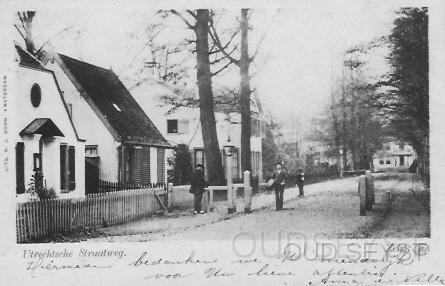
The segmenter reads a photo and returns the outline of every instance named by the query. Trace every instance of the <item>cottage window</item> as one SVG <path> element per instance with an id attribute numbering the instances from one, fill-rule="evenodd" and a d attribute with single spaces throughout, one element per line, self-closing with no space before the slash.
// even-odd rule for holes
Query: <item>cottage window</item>
<path id="1" fill-rule="evenodd" d="M 171 119 L 167 120 L 167 133 L 178 133 L 178 120 L 174 119 Z"/>
<path id="2" fill-rule="evenodd" d="M 16 192 L 17 194 L 21 194 L 25 192 L 25 188 L 24 169 L 24 143 L 22 142 L 18 142 L 16 146 Z"/>
<path id="3" fill-rule="evenodd" d="M 127 148 L 127 152 L 128 156 L 126 165 L 128 166 L 125 177 L 125 181 L 128 183 L 134 183 L 139 184 L 144 183 L 150 183 L 150 163 L 151 165 L 150 156 L 150 147 L 146 146 L 131 146 Z"/>
<path id="4" fill-rule="evenodd" d="M 31 95 L 30 93 L 31 98 L 31 102 L 33 106 L 33 107 L 38 108 L 41 102 L 41 91 L 40 86 L 36 83 L 32 86 L 31 91 Z"/>
<path id="5" fill-rule="evenodd" d="M 65 144 L 61 144 L 60 147 L 60 182 L 61 190 L 67 190 L 68 188 L 67 184 L 68 180 L 68 173 L 67 162 L 68 164 L 67 157 L 67 145 Z"/>
<path id="6" fill-rule="evenodd" d="M 98 155 L 98 145 L 86 145 L 85 148 L 85 156 L 88 157 L 97 157 Z"/>
<path id="7" fill-rule="evenodd" d="M 68 152 L 69 168 L 69 189 L 70 191 L 75 189 L 76 188 L 75 175 L 75 147 L 73 146 L 69 146 Z"/>
<path id="8" fill-rule="evenodd" d="M 75 175 L 75 146 L 69 146 L 65 144 L 60 144 L 60 182 L 61 190 L 67 191 L 71 191 L 76 188 Z"/>
<path id="9" fill-rule="evenodd" d="M 384 160 L 380 160 L 379 163 L 381 165 L 385 164 L 384 163 Z"/>
<path id="10" fill-rule="evenodd" d="M 389 165 L 390 164 L 390 160 L 386 160 L 386 164 Z"/>
<path id="11" fill-rule="evenodd" d="M 181 119 L 183 120 L 179 120 L 178 125 L 178 133 L 183 134 L 188 134 L 189 130 L 189 120 L 187 119 Z"/>

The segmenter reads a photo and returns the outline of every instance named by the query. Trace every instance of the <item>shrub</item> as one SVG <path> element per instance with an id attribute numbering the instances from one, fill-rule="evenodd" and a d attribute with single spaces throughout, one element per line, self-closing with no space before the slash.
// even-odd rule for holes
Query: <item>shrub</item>
<path id="1" fill-rule="evenodd" d="M 180 144 L 175 147 L 173 157 L 168 158 L 168 164 L 172 167 L 168 174 L 168 178 L 169 182 L 173 182 L 173 184 L 178 185 L 184 185 L 189 183 L 191 178 L 192 170 L 192 158 L 189 150 L 187 145 L 183 144 Z"/>
<path id="2" fill-rule="evenodd" d="M 57 198 L 57 195 L 53 187 L 49 188 L 46 185 L 42 171 L 38 170 L 39 171 L 35 171 L 31 178 L 27 192 L 31 195 L 31 197 L 38 200 L 53 199 Z"/>

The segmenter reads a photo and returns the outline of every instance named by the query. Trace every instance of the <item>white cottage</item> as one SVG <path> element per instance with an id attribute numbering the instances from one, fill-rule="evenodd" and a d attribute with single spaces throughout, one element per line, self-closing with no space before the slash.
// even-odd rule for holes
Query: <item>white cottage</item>
<path id="1" fill-rule="evenodd" d="M 417 155 L 412 146 L 399 141 L 390 141 L 383 144 L 383 148 L 375 153 L 373 157 L 373 163 L 375 171 L 381 171 L 391 169 L 405 169 L 411 166 L 411 165 L 417 157 Z"/>
<path id="2" fill-rule="evenodd" d="M 81 197 L 85 195 L 85 174 L 84 155 L 85 141 L 80 138 L 71 119 L 56 78 L 53 71 L 45 69 L 38 60 L 29 53 L 16 45 L 18 67 L 16 77 L 16 89 L 11 102 L 10 135 L 15 145 L 15 157 L 11 164 L 13 175 L 16 179 L 16 193 L 19 201 L 27 198 L 26 190 L 30 187 L 32 177 L 36 170 L 43 172 L 44 184 L 47 188 L 53 188 L 59 198 L 76 197 Z"/>
<path id="3" fill-rule="evenodd" d="M 94 192 L 99 179 L 115 183 L 127 184 L 166 183 L 166 161 L 165 150 L 171 147 L 159 131 L 112 70 L 100 67 L 60 54 L 54 54 L 47 66 L 54 71 L 63 91 L 63 97 L 67 105 L 70 116 L 81 137 L 86 139 L 86 145 L 85 149 L 87 193 Z"/>
<path id="4" fill-rule="evenodd" d="M 204 153 L 204 147 L 200 122 L 200 110 L 196 107 L 182 107 L 176 108 L 171 113 L 172 106 L 165 106 L 162 101 L 161 96 L 175 96 L 171 88 L 165 83 L 159 80 L 152 78 L 148 78 L 134 87 L 130 87 L 130 90 L 136 100 L 146 113 L 153 115 L 153 121 L 156 126 L 171 145 L 187 144 L 192 153 L 192 158 L 194 165 L 199 164 L 206 165 Z M 235 147 L 233 154 L 233 169 L 232 173 L 235 179 L 242 179 L 241 160 L 241 118 L 239 110 L 230 105 L 215 104 L 215 116 L 218 140 L 223 157 L 225 163 L 223 145 L 227 142 L 228 136 Z M 254 92 L 251 108 L 252 115 L 251 120 L 252 124 L 251 129 L 251 153 L 252 175 L 259 178 L 261 183 L 263 179 L 262 164 L 262 141 L 263 129 L 262 108 L 258 96 Z"/>

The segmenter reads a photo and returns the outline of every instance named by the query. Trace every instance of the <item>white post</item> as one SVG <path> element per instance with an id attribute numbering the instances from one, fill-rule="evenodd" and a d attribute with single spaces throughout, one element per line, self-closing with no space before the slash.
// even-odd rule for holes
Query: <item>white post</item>
<path id="1" fill-rule="evenodd" d="M 245 213 L 251 213 L 251 209 L 252 193 L 252 189 L 250 179 L 250 172 L 247 170 L 243 172 L 244 184 L 244 207 Z"/>
<path id="2" fill-rule="evenodd" d="M 227 188 L 228 209 L 229 214 L 236 212 L 236 189 L 234 194 L 232 171 L 232 157 L 230 153 L 227 154 L 226 155 L 226 168 Z"/>
<path id="3" fill-rule="evenodd" d="M 173 206 L 173 183 L 168 183 L 167 190 L 167 207 L 169 211 Z"/>
<path id="4" fill-rule="evenodd" d="M 366 192 L 366 176 L 363 175 L 359 177 L 358 193 L 360 200 L 360 216 L 365 216 L 366 214 L 367 199 Z"/>
<path id="5" fill-rule="evenodd" d="M 375 204 L 374 184 L 372 175 L 370 170 L 368 170 L 365 172 L 366 178 L 367 196 L 367 200 L 369 200 L 367 203 L 367 209 L 372 209 L 372 205 Z"/>
<path id="6" fill-rule="evenodd" d="M 340 178 L 343 178 L 344 176 L 343 163 L 344 165 L 343 160 L 343 156 L 344 155 L 340 154 Z"/>

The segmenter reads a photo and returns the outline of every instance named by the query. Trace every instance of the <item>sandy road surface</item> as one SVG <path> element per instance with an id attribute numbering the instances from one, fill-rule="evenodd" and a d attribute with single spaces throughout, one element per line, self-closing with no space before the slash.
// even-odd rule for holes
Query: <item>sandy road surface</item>
<path id="1" fill-rule="evenodd" d="M 288 234 L 308 237 L 337 238 L 394 237 L 422 237 L 429 236 L 430 231 L 429 198 L 429 192 L 425 190 L 418 176 L 411 174 L 395 174 L 390 176 L 386 175 L 376 175 L 376 204 L 372 211 L 368 211 L 367 216 L 359 216 L 359 199 L 357 195 L 357 178 L 352 178 L 331 181 L 310 185 L 305 188 L 306 198 L 298 198 L 298 190 L 294 188 L 286 189 L 284 211 L 274 211 L 274 194 L 264 194 L 253 197 L 252 208 L 256 211 L 246 215 L 241 213 L 226 215 L 226 205 L 222 203 L 218 204 L 215 212 L 196 216 L 186 213 L 175 213 L 160 217 L 154 217 L 124 225 L 105 228 L 100 230 L 102 237 L 90 239 L 92 241 L 134 241 L 169 240 L 213 240 L 220 239 L 229 240 L 239 233 L 247 233 L 252 237 L 260 239 L 276 239 Z M 236 209 L 241 212 L 244 204 L 239 200 Z M 387 195 L 387 191 L 391 191 L 391 198 Z"/>

